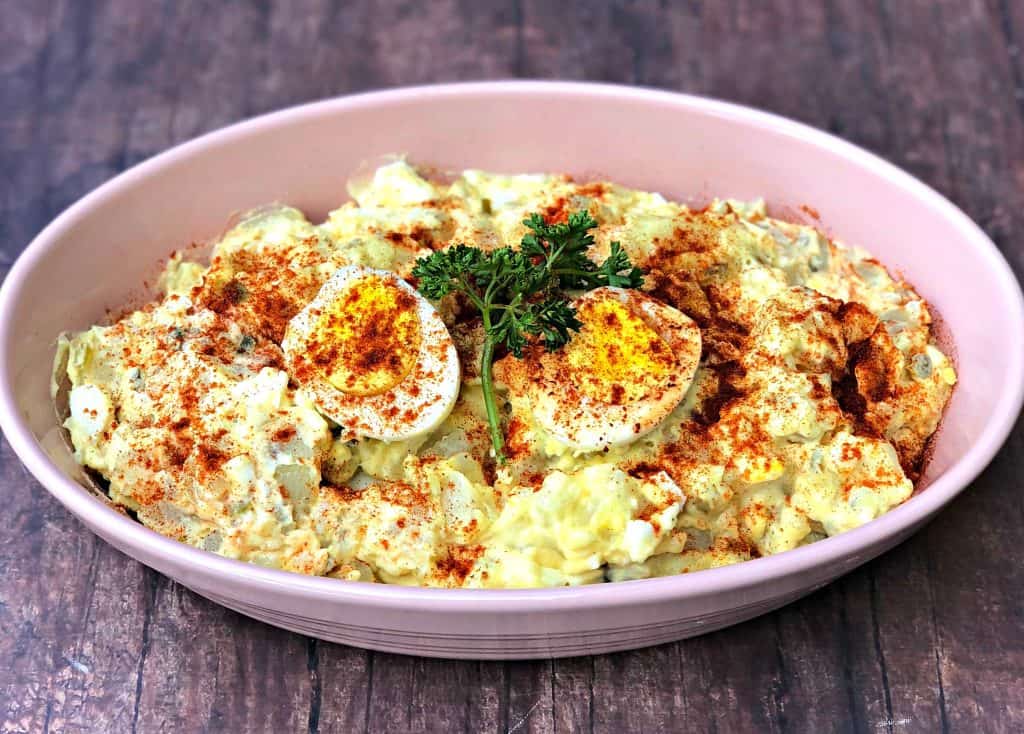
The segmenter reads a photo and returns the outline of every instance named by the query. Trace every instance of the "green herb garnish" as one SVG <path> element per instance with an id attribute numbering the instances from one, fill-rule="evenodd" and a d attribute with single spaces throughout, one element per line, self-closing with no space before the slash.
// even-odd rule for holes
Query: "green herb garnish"
<path id="1" fill-rule="evenodd" d="M 242 337 L 237 348 L 238 353 L 246 353 L 250 352 L 255 348 L 256 342 L 255 338 L 252 336 L 247 334 Z"/>
<path id="2" fill-rule="evenodd" d="M 527 342 L 541 338 L 551 352 L 565 345 L 582 326 L 565 290 L 589 290 L 604 286 L 639 288 L 643 283 L 642 271 L 633 265 L 618 242 L 611 243 L 609 257 L 600 265 L 587 257 L 587 251 L 595 242 L 589 231 L 598 225 L 586 210 L 569 215 L 567 222 L 548 225 L 540 214 L 534 214 L 522 222 L 531 230 L 522 239 L 520 248 L 505 247 L 487 251 L 461 244 L 418 259 L 411 274 L 419 280 L 419 291 L 434 301 L 452 293 L 462 293 L 480 313 L 485 335 L 480 371 L 484 399 L 492 443 L 497 461 L 504 462 L 503 438 L 493 383 L 492 367 L 497 349 L 504 348 L 520 359 Z"/>

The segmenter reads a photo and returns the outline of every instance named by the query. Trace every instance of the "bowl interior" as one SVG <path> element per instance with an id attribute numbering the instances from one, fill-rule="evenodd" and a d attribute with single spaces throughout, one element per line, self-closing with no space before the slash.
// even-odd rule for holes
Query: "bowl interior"
<path id="1" fill-rule="evenodd" d="M 681 97 L 610 88 L 563 85 L 493 85 L 489 87 L 451 87 L 333 101 L 272 115 L 193 142 L 145 163 L 83 200 L 54 224 L 28 256 L 4 319 L 10 320 L 3 349 L 18 410 L 53 461 L 70 476 L 82 477 L 60 435 L 49 395 L 49 375 L 57 333 L 84 327 L 143 295 L 162 261 L 175 249 L 218 235 L 231 213 L 274 201 L 296 205 L 316 220 L 345 199 L 346 177 L 389 153 L 404 153 L 417 162 L 449 169 L 475 167 L 507 172 L 562 171 L 584 178 L 602 177 L 688 201 L 718 195 L 739 198 L 764 197 L 776 211 L 810 219 L 809 206 L 830 234 L 865 247 L 908 278 L 933 305 L 954 338 L 960 377 L 923 484 L 946 472 L 976 442 L 1001 401 L 1018 394 L 1019 354 L 1007 353 L 1006 335 L 1020 328 L 1019 292 L 1009 272 L 978 229 L 931 191 L 878 161 L 813 130 L 727 105 Z"/>

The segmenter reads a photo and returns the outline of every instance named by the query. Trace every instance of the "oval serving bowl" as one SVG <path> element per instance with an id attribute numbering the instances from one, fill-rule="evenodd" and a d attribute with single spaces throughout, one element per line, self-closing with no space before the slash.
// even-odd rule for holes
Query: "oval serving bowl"
<path id="1" fill-rule="evenodd" d="M 269 114 L 207 135 L 146 161 L 97 189 L 60 215 L 25 249 L 0 289 L 0 424 L 15 452 L 44 487 L 92 530 L 120 550 L 218 603 L 278 626 L 320 638 L 373 649 L 436 657 L 521 658 L 590 654 L 644 646 L 694 636 L 753 617 L 807 594 L 904 540 L 968 485 L 993 457 L 1015 423 L 1024 394 L 1024 351 L 1012 336 L 1024 334 L 1024 301 L 1011 269 L 982 231 L 940 194 L 870 153 L 807 126 L 732 104 L 658 91 L 575 83 L 501 82 L 410 88 L 340 98 Z M 173 249 L 217 236 L 230 213 L 278 200 L 300 207 L 315 221 L 343 200 L 345 178 L 382 154 L 397 153 L 447 170 L 474 167 L 506 172 L 550 171 L 611 180 L 683 200 L 713 196 L 766 199 L 776 213 L 813 212 L 830 234 L 863 246 L 909 279 L 942 317 L 955 349 L 960 377 L 917 494 L 903 505 L 859 529 L 778 555 L 688 575 L 585 587 L 520 590 L 439 590 L 348 582 L 292 574 L 225 559 L 160 536 L 96 499 L 62 438 L 48 388 L 56 334 L 96 323 L 108 309 L 139 301 L 144 283 Z"/>

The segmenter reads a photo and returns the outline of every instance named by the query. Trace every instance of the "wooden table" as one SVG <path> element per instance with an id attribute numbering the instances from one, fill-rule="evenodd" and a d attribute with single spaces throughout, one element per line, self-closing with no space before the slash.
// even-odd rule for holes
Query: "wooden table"
<path id="1" fill-rule="evenodd" d="M 84 529 L 29 476 L 4 443 L 0 483 L 0 731 L 517 731 L 982 731 L 1024 731 L 1024 504 L 1021 499 L 1024 435 L 1019 425 L 1005 449 L 978 481 L 913 540 L 806 599 L 753 621 L 694 640 L 605 657 L 516 663 L 420 660 L 347 648 L 280 631 L 218 607 L 113 550 Z M 121 170 L 182 140 L 254 114 L 309 100 L 377 87 L 447 80 L 521 76 L 603 80 L 677 89 L 739 101 L 798 118 L 876 151 L 940 189 L 982 225 L 1021 274 L 1024 263 L 1024 5 L 1021 0 L 887 0 L 666 2 L 357 2 L 257 3 L 27 0 L 5 3 L 0 26 L 0 266 L 5 272 L 21 248 L 65 206 Z M 1021 348 L 1022 334 L 1007 335 L 1007 348 Z"/>

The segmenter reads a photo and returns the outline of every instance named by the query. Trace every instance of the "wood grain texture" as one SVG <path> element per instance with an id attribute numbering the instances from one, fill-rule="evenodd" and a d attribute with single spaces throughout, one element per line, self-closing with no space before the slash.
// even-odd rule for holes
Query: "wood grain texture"
<path id="1" fill-rule="evenodd" d="M 421 660 L 346 648 L 279 631 L 218 607 L 117 553 L 85 530 L 29 477 L 5 444 L 0 445 L 0 501 L 7 514 L 0 528 L 0 732 L 357 731 L 518 731 L 1014 732 L 1024 730 L 1024 506 L 1020 498 L 1024 433 L 1019 425 L 1006 447 L 977 482 L 914 539 L 825 589 L 777 612 L 695 640 L 609 656 L 538 662 L 482 663 Z M 377 87 L 435 81 L 521 76 L 626 82 L 706 94 L 766 108 L 829 130 L 887 157 L 951 197 L 993 237 L 1020 276 L 1024 266 L 1024 3 L 1017 0 L 736 0 L 676 2 L 372 2 L 163 3 L 129 0 L 17 0 L 5 4 L 0 39 L 0 272 L 5 272 L 22 247 L 61 209 L 120 170 L 181 140 L 254 114 L 321 97 Z"/>

